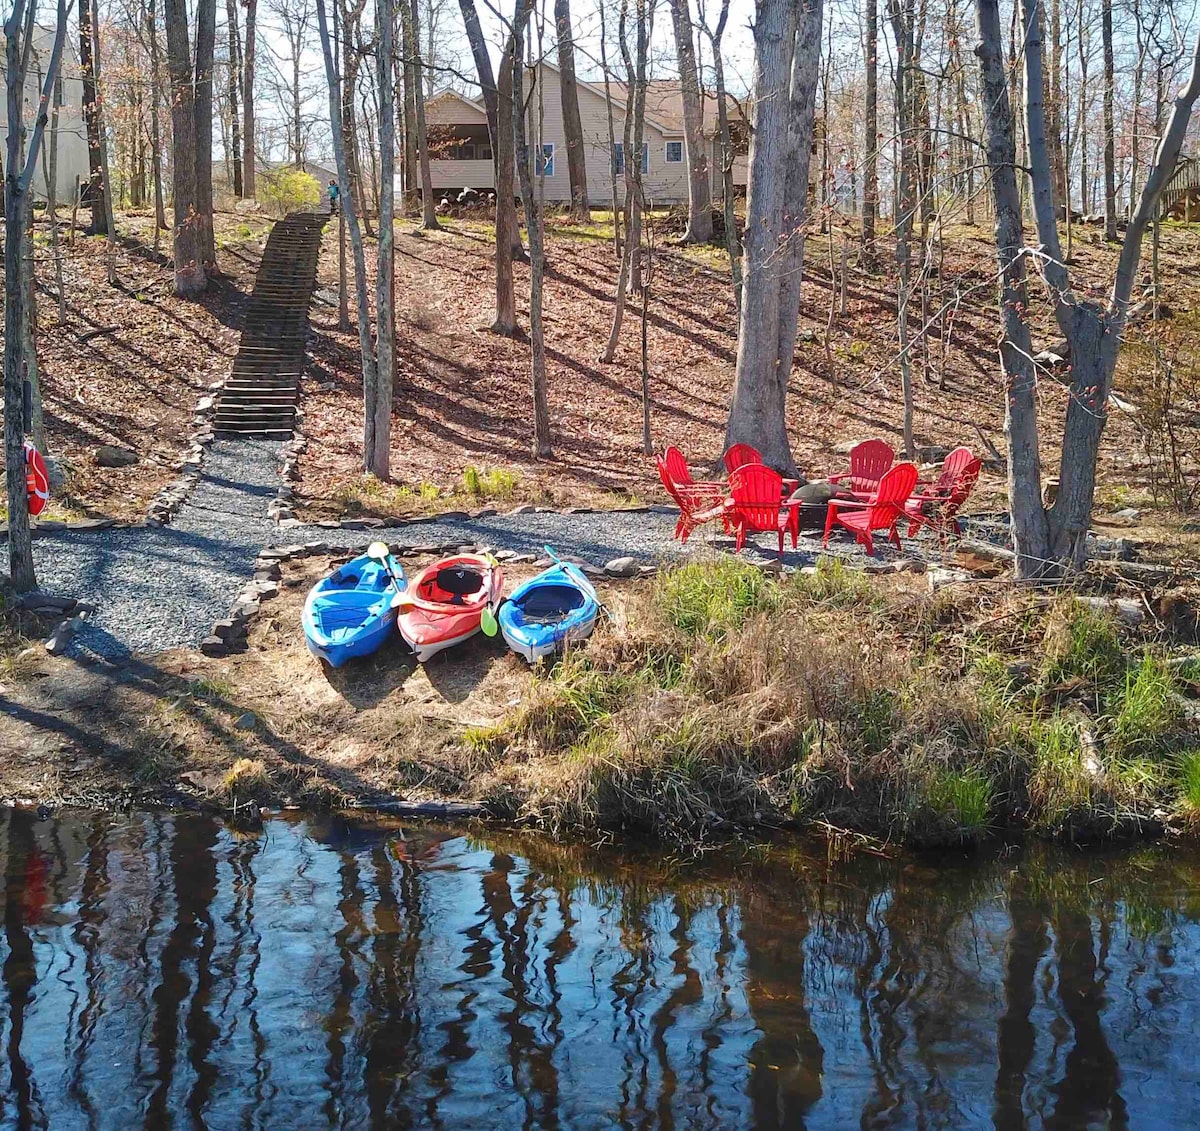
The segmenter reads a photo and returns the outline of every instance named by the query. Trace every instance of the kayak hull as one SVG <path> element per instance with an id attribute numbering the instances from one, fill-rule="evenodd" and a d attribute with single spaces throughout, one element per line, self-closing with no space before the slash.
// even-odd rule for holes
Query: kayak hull
<path id="1" fill-rule="evenodd" d="M 511 649 L 531 664 L 554 655 L 569 645 L 587 638 L 592 633 L 599 610 L 599 604 L 594 588 L 581 571 L 573 565 L 562 563 L 543 572 L 521 586 L 501 608 L 498 619 L 505 641 Z"/>
<path id="2" fill-rule="evenodd" d="M 318 659 L 334 668 L 339 668 L 351 660 L 373 654 L 387 639 L 395 626 L 396 614 L 391 604 L 396 589 L 385 565 L 366 556 L 352 560 L 313 586 L 306 598 L 301 620 L 308 650 Z M 390 562 L 402 588 L 404 584 L 403 571 L 396 562 Z"/>
<path id="3" fill-rule="evenodd" d="M 504 575 L 502 569 L 490 559 L 479 555 L 462 554 L 440 560 L 425 568 L 412 579 L 407 595 L 411 602 L 402 607 L 396 621 L 398 631 L 422 664 L 440 653 L 469 639 L 481 631 L 482 616 L 485 609 L 495 610 L 502 598 Z"/>

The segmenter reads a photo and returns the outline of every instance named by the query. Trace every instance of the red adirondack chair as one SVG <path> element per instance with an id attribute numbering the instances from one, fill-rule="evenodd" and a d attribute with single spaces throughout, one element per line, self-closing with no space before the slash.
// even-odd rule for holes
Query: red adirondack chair
<path id="1" fill-rule="evenodd" d="M 723 505 L 725 498 L 725 488 L 721 483 L 697 482 L 692 480 L 686 461 L 679 449 L 671 447 L 663 456 L 656 456 L 656 462 L 663 485 L 680 510 L 674 536 L 682 542 L 686 542 L 691 533 L 702 524 L 716 517 L 724 517 Z M 725 525 L 728 531 L 728 521 Z"/>
<path id="2" fill-rule="evenodd" d="M 736 551 L 741 551 L 748 531 L 777 533 L 780 556 L 784 548 L 784 534 L 790 532 L 794 549 L 798 539 L 798 510 L 796 505 L 782 500 L 783 479 L 777 472 L 760 464 L 746 464 L 734 471 L 729 478 L 731 498 L 725 509 L 736 533 Z"/>
<path id="3" fill-rule="evenodd" d="M 845 484 L 854 494 L 869 498 L 876 490 L 882 477 L 893 465 L 896 453 L 887 443 L 879 439 L 870 439 L 857 444 L 849 453 L 850 471 L 828 477 L 830 482 L 841 484 L 843 480 L 849 481 Z"/>
<path id="4" fill-rule="evenodd" d="M 748 444 L 738 443 L 731 446 L 723 455 L 723 460 L 727 475 L 731 475 L 741 467 L 749 465 L 763 465 L 763 457 L 755 448 Z"/>
<path id="5" fill-rule="evenodd" d="M 872 531 L 886 529 L 888 538 L 899 548 L 900 540 L 896 527 L 898 522 L 906 516 L 905 507 L 917 482 L 918 470 L 915 464 L 903 462 L 894 466 L 883 475 L 876 491 L 869 500 L 853 502 L 834 500 L 829 503 L 823 546 L 827 545 L 833 526 L 840 525 L 854 533 L 857 541 L 865 547 L 869 557 L 874 555 Z"/>
<path id="6" fill-rule="evenodd" d="M 949 454 L 943 464 L 942 471 L 937 483 L 913 495 L 905 505 L 905 513 L 909 520 L 908 536 L 913 537 L 920 525 L 926 525 L 937 532 L 944 548 L 948 531 L 958 536 L 961 532 L 956 515 L 978 481 L 982 460 L 965 447 L 959 447 Z"/>

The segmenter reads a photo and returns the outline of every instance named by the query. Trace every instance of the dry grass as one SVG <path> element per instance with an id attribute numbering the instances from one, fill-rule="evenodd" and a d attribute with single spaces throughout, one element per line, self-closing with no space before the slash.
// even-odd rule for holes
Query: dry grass
<path id="1" fill-rule="evenodd" d="M 496 803 L 553 832 L 617 827 L 690 843 L 738 826 L 817 822 L 915 845 L 972 840 L 1001 827 L 1026 827 L 1051 835 L 1078 838 L 1118 834 L 1173 805 L 1195 785 L 1195 764 L 1176 755 L 1192 741 L 1176 683 L 1153 649 L 1120 636 L 1114 623 L 1069 600 L 1047 611 L 1012 598 L 1009 654 L 978 628 L 979 606 L 874 583 L 859 574 L 824 565 L 816 574 L 778 581 L 738 562 L 714 559 L 667 572 L 613 624 L 540 678 L 530 698 L 498 725 L 468 733 L 465 744 L 493 761 Z M 1007 665 L 1026 655 L 1041 655 L 1041 665 L 1025 688 L 1012 686 Z"/>

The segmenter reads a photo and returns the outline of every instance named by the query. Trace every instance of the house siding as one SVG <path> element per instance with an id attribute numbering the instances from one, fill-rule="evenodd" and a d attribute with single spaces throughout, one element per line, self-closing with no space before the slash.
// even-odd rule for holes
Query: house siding
<path id="1" fill-rule="evenodd" d="M 579 82 L 578 91 L 589 201 L 594 209 L 611 205 L 611 162 L 606 101 L 602 88 Z M 541 144 L 554 144 L 554 174 L 544 177 L 545 200 L 557 203 L 570 201 L 570 185 L 562 107 L 561 81 L 558 70 L 539 66 L 536 77 L 541 84 Z M 684 141 L 681 132 L 665 130 L 653 121 L 645 121 L 644 138 L 649 148 L 649 168 L 643 179 L 646 198 L 656 206 L 686 203 L 688 196 L 687 162 L 666 163 L 666 141 Z M 432 160 L 431 171 L 435 190 L 494 187 L 493 169 L 489 161 Z M 485 113 L 467 100 L 448 95 L 431 100 L 426 111 L 431 125 L 476 124 L 487 121 Z M 539 102 L 537 90 L 532 91 L 527 129 L 531 150 L 538 144 Z M 714 197 L 720 197 L 722 184 L 719 162 L 719 141 L 710 138 Z M 619 143 L 624 136 L 624 107 L 614 98 L 614 134 Z M 747 163 L 741 156 L 734 161 L 734 184 L 745 186 Z M 624 176 L 618 177 L 618 200 L 624 201 Z"/>

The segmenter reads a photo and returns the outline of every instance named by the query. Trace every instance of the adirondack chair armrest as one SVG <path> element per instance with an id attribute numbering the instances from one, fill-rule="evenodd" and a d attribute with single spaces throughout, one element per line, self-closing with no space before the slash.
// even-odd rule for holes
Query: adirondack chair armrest
<path id="1" fill-rule="evenodd" d="M 836 510 L 842 508 L 866 508 L 872 505 L 871 501 L 867 499 L 831 499 L 828 504 L 829 510 Z"/>

